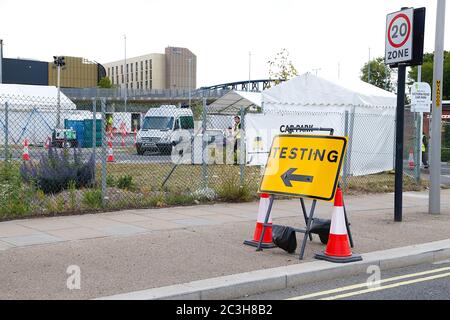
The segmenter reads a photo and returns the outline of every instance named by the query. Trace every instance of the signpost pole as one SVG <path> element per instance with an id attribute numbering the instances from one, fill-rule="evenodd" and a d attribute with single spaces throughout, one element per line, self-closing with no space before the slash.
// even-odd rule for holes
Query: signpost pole
<path id="1" fill-rule="evenodd" d="M 443 60 L 444 38 L 445 12 L 445 0 L 438 0 L 437 5 L 436 30 L 434 58 L 433 87 L 432 95 L 433 101 L 431 127 L 430 170 L 429 208 L 429 213 L 434 214 L 440 214 L 440 185 L 441 163 L 441 135 L 442 97 Z"/>
<path id="2" fill-rule="evenodd" d="M 398 222 L 402 222 L 402 203 L 403 171 L 403 150 L 404 128 L 404 112 L 405 90 L 405 85 L 406 65 L 401 62 L 398 66 L 398 84 L 397 97 L 396 120 L 396 142 L 395 165 L 395 178 L 394 221 Z"/>

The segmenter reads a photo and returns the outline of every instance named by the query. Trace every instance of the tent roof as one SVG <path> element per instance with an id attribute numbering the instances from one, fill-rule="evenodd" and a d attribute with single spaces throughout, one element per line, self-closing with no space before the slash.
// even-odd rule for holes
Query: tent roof
<path id="1" fill-rule="evenodd" d="M 28 109 L 36 107 L 43 109 L 56 109 L 57 103 L 57 87 L 53 86 L 27 85 L 15 84 L 0 84 L 0 104 L 7 102 L 16 109 Z M 76 105 L 61 91 L 60 93 L 61 109 L 76 109 Z"/>
<path id="2" fill-rule="evenodd" d="M 245 109 L 252 107 L 261 107 L 261 93 L 257 92 L 237 91 L 230 91 L 218 99 L 208 106 L 208 112 L 211 113 L 230 115 L 236 115 L 240 112 L 241 106 Z"/>
<path id="3" fill-rule="evenodd" d="M 333 81 L 324 79 L 313 75 L 309 73 L 305 73 L 262 92 L 263 107 L 265 110 L 274 108 L 282 110 L 280 105 L 303 106 L 354 106 L 395 108 L 396 104 L 396 95 L 360 80 L 339 80 Z"/>

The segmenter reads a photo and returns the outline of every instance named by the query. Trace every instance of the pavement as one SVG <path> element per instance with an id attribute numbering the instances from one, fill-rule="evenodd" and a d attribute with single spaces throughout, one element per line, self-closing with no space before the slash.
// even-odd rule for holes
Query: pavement
<path id="1" fill-rule="evenodd" d="M 86 299 L 106 297 L 135 291 L 179 285 L 194 281 L 198 281 L 279 267 L 296 267 L 306 263 L 324 263 L 313 259 L 314 253 L 325 249 L 316 236 L 306 246 L 305 260 L 299 262 L 297 254 L 289 254 L 278 248 L 256 252 L 254 248 L 242 244 L 243 240 L 252 238 L 258 207 L 258 202 L 237 204 L 219 204 L 157 209 L 146 209 L 84 215 L 16 220 L 0 223 L 0 299 Z M 441 215 L 427 214 L 428 196 L 426 192 L 404 192 L 403 223 L 393 222 L 393 194 L 376 194 L 344 197 L 351 223 L 356 253 L 366 253 L 447 239 L 450 228 L 450 190 L 441 190 Z M 302 227 L 304 223 L 298 200 L 276 200 L 273 209 L 273 223 Z M 81 272 L 81 289 L 71 290 L 67 288 L 68 268 L 73 265 L 78 266 Z M 319 201 L 316 217 L 331 218 L 332 203 Z M 301 240 L 301 234 L 296 237 Z"/>

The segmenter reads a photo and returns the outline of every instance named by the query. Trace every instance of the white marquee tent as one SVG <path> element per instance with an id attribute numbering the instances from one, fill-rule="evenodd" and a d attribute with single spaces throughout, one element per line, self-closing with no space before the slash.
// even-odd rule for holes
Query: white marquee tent
<path id="1" fill-rule="evenodd" d="M 6 113 L 5 115 L 6 104 L 8 107 L 8 140 L 10 144 L 22 144 L 24 139 L 28 138 L 31 144 L 43 144 L 51 134 L 56 125 L 57 112 L 57 88 L 53 86 L 19 85 L 17 84 L 0 84 L 0 142 L 4 144 L 5 138 Z M 61 91 L 60 96 L 61 124 L 64 125 L 64 119 L 79 119 L 92 118 L 92 112 L 86 111 L 76 110 L 76 105 L 66 96 Z"/>
<path id="2" fill-rule="evenodd" d="M 315 127 L 334 128 L 334 135 L 346 135 L 350 137 L 347 155 L 347 162 L 344 169 L 348 175 L 364 175 L 393 169 L 396 95 L 359 80 L 349 81 L 340 80 L 332 81 L 315 76 L 310 73 L 306 73 L 262 92 L 262 114 L 247 114 L 245 120 L 247 162 L 251 165 L 264 165 L 266 161 L 272 139 L 276 134 L 287 133 L 289 128 L 298 133 L 306 133 L 300 129 Z"/>

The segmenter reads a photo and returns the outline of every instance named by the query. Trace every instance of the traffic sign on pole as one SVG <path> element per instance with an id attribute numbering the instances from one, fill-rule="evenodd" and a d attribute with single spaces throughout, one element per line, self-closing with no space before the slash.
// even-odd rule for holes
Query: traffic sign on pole
<path id="1" fill-rule="evenodd" d="M 413 59 L 413 26 L 414 8 L 407 8 L 400 11 L 392 13 L 387 15 L 386 26 L 386 35 L 385 58 L 385 63 L 389 65 L 403 62 L 407 62 Z"/>

